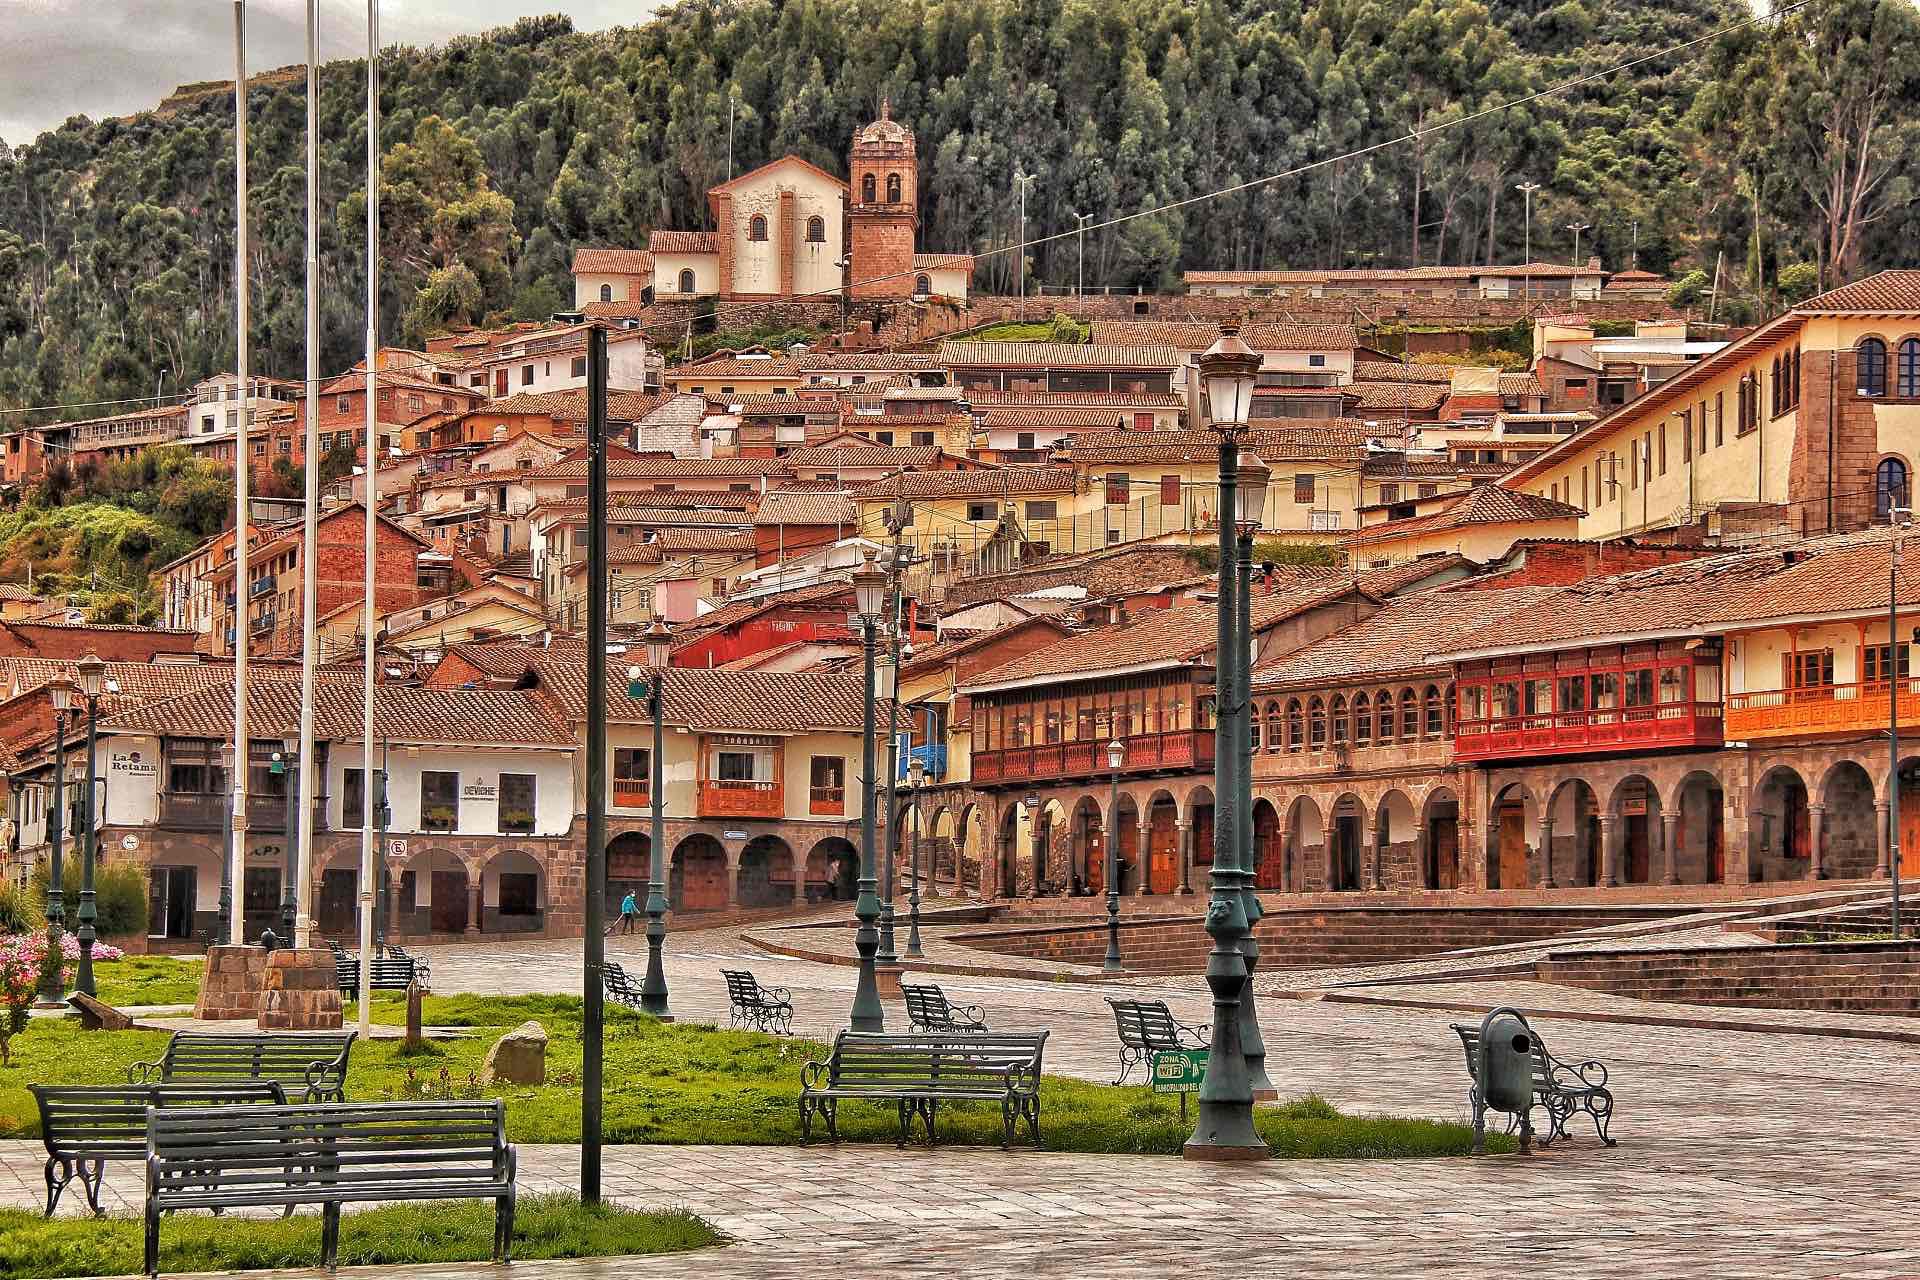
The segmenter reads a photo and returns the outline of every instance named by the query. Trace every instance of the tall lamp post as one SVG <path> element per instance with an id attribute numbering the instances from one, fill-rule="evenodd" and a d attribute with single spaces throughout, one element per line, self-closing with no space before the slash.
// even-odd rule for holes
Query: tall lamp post
<path id="1" fill-rule="evenodd" d="M 870 551 L 861 569 L 851 576 L 863 648 L 862 812 L 861 817 L 861 862 L 855 907 L 858 974 L 850 1021 L 852 1031 L 884 1032 L 885 1014 L 878 992 L 874 961 L 880 941 L 876 925 L 881 912 L 877 891 L 875 857 L 875 718 L 876 635 L 886 607 L 887 574 L 877 569 Z"/>
<path id="2" fill-rule="evenodd" d="M 1118 787 L 1120 771 L 1125 762 L 1126 745 L 1117 737 L 1107 744 L 1106 757 L 1111 776 L 1108 815 L 1103 834 L 1103 877 L 1106 883 L 1107 945 L 1103 971 L 1111 973 L 1123 971 L 1119 939 L 1120 893 L 1118 879 L 1119 873 L 1117 852 L 1119 823 L 1118 806 Z"/>
<path id="3" fill-rule="evenodd" d="M 1243 450 L 1237 459 L 1236 520 L 1238 539 L 1238 562 L 1236 568 L 1237 630 L 1240 640 L 1233 654 L 1236 741 L 1235 768 L 1238 859 L 1235 864 L 1249 930 L 1240 944 L 1248 976 L 1239 1004 L 1242 1043 L 1252 1092 L 1256 1100 L 1275 1100 L 1279 1094 L 1265 1071 L 1266 1050 L 1257 1017 L 1256 994 L 1252 980 L 1261 953 L 1254 929 L 1264 912 L 1254 890 L 1257 869 L 1254 854 L 1252 807 L 1252 715 L 1251 688 L 1252 645 L 1251 602 L 1254 536 L 1262 526 L 1271 472 L 1255 454 Z"/>
<path id="4" fill-rule="evenodd" d="M 1531 228 L 1531 204 L 1534 193 L 1541 189 L 1541 184 L 1530 181 L 1516 184 L 1515 189 L 1524 196 L 1523 242 L 1523 262 L 1529 268 L 1523 278 L 1523 298 L 1530 303 L 1531 263 L 1530 238 Z"/>
<path id="5" fill-rule="evenodd" d="M 920 851 L 921 823 L 920 794 L 925 780 L 926 764 L 923 756 L 915 755 L 910 760 L 908 768 L 908 785 L 909 801 L 913 814 L 910 861 L 909 922 L 909 934 L 906 955 L 914 959 L 924 958 L 920 931 L 921 879 L 921 855 Z"/>
<path id="6" fill-rule="evenodd" d="M 52 803 L 48 815 L 48 836 L 50 844 L 50 873 L 46 906 L 48 961 L 43 967 L 41 995 L 43 1004 L 59 1005 L 65 992 L 60 960 L 61 934 L 65 922 L 63 876 L 64 747 L 76 686 L 63 675 L 50 682 L 49 692 L 55 711 L 55 761 Z"/>
<path id="7" fill-rule="evenodd" d="M 1888 788 L 1888 873 L 1891 879 L 1890 926 L 1895 942 L 1901 938 L 1900 897 L 1901 890 L 1900 799 L 1900 741 L 1898 723 L 1898 700 L 1901 673 L 1898 655 L 1901 651 L 1897 637 L 1897 606 L 1899 565 L 1906 531 L 1910 523 L 1911 509 L 1894 505 L 1889 514 L 1896 531 L 1890 560 L 1888 614 L 1889 640 L 1885 673 L 1889 683 L 1890 782 Z"/>
<path id="8" fill-rule="evenodd" d="M 232 848 L 231 806 L 223 803 L 220 807 L 222 811 L 221 878 L 216 939 L 225 940 L 231 936 L 231 923 L 234 907 L 233 860 L 227 853 Z M 212 790 L 222 796 L 229 794 L 234 755 L 232 743 L 223 741 L 219 747 L 220 767 L 220 786 Z"/>
<path id="9" fill-rule="evenodd" d="M 670 1022 L 669 992 L 662 962 L 668 906 L 664 880 L 664 786 L 663 743 L 664 685 L 671 656 L 672 634 L 664 620 L 656 618 L 643 635 L 651 677 L 644 676 L 638 667 L 629 669 L 629 696 L 646 699 L 653 729 L 649 765 L 650 830 L 649 849 L 649 878 L 646 904 L 648 960 L 641 993 L 644 1012 Z"/>
<path id="10" fill-rule="evenodd" d="M 283 945 L 294 945 L 299 880 L 297 807 L 298 801 L 298 758 L 299 738 L 289 735 L 282 739 L 282 751 L 274 756 L 272 772 L 281 777 L 283 788 L 284 868 L 280 917 Z"/>
<path id="11" fill-rule="evenodd" d="M 106 663 L 90 651 L 77 665 L 79 687 L 87 706 L 87 766 L 83 812 L 84 834 L 82 874 L 77 933 L 80 951 L 76 981 L 76 990 L 88 996 L 96 995 L 92 969 L 92 950 L 96 940 L 95 923 L 97 917 L 94 884 L 95 866 L 99 855 L 96 808 L 94 794 L 97 765 L 97 721 L 98 699 L 104 689 Z"/>
<path id="12" fill-rule="evenodd" d="M 1236 599 L 1238 446 L 1243 435 L 1261 358 L 1238 335 L 1238 325 L 1224 322 L 1219 338 L 1197 361 L 1218 443 L 1219 592 L 1216 643 L 1216 768 L 1218 792 L 1206 930 L 1213 941 L 1205 975 L 1214 1003 L 1208 1064 L 1200 1093 L 1196 1127 L 1182 1150 L 1187 1159 L 1235 1160 L 1265 1157 L 1267 1149 L 1252 1123 L 1253 1095 L 1241 1032 L 1240 1001 L 1249 979 L 1242 945 L 1250 931 L 1238 874 L 1239 732 L 1237 718 L 1242 711 L 1235 680 L 1242 645 Z"/>
<path id="13" fill-rule="evenodd" d="M 880 943 L 877 962 L 885 967 L 897 964 L 895 921 L 896 856 L 898 829 L 896 809 L 899 766 L 899 672 L 903 656 L 911 656 L 910 645 L 903 650 L 904 608 L 901 592 L 901 572 L 905 559 L 900 538 L 912 519 L 911 505 L 903 498 L 886 515 L 885 520 L 892 544 L 882 558 L 888 582 L 887 615 L 890 637 L 890 665 L 889 730 L 885 810 L 887 822 L 882 853 Z"/>

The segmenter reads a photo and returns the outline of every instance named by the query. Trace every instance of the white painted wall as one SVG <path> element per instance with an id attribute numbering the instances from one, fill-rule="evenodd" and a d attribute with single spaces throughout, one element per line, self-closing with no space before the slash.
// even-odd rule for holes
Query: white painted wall
<path id="1" fill-rule="evenodd" d="M 421 773 L 431 771 L 451 771 L 459 774 L 459 804 L 456 830 L 449 835 L 498 835 L 498 786 L 500 773 L 532 774 L 535 779 L 534 836 L 559 836 L 567 834 L 573 811 L 572 752 L 556 748 L 455 749 L 426 746 L 411 748 L 395 745 L 388 749 L 390 833 L 404 835 L 421 833 Z M 344 770 L 359 767 L 362 759 L 359 743 L 332 743 L 329 753 L 328 819 L 331 830 L 358 829 L 343 820 L 341 809 L 345 793 Z"/>

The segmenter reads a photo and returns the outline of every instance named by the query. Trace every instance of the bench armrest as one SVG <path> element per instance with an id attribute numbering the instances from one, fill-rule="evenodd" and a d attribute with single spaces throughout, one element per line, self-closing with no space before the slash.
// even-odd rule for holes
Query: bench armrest
<path id="1" fill-rule="evenodd" d="M 1196 1043 L 1187 1047 L 1196 1048 L 1205 1047 L 1210 1044 L 1212 1024 L 1200 1024 L 1193 1026 L 1181 1023 L 1176 1020 L 1174 1024 L 1178 1032 L 1194 1039 Z"/>
<path id="2" fill-rule="evenodd" d="M 810 1060 L 802 1065 L 802 1092 L 813 1091 L 822 1084 L 829 1071 L 829 1064 L 815 1060 Z"/>
<path id="3" fill-rule="evenodd" d="M 1007 1074 L 1007 1083 L 1010 1093 L 1037 1094 L 1040 1084 L 1040 1074 L 1033 1066 L 1023 1063 L 1013 1063 L 1008 1065 Z"/>
<path id="4" fill-rule="evenodd" d="M 1569 1063 L 1549 1058 L 1551 1075 L 1555 1082 L 1571 1084 L 1576 1078 L 1583 1088 L 1605 1088 L 1609 1074 L 1607 1067 L 1597 1060 Z"/>
<path id="5" fill-rule="evenodd" d="M 779 1005 L 791 1005 L 791 994 L 788 989 L 777 987 L 760 987 L 760 993 L 764 1002 Z"/>
<path id="6" fill-rule="evenodd" d="M 316 1060 L 305 1067 L 303 1073 L 306 1084 L 306 1100 L 312 1102 L 323 1101 L 344 1092 L 344 1063 L 336 1060 Z"/>
<path id="7" fill-rule="evenodd" d="M 163 1074 L 163 1066 L 162 1062 L 146 1061 L 137 1061 L 130 1064 L 127 1069 L 127 1081 L 129 1085 L 146 1085 L 158 1082 Z"/>
<path id="8" fill-rule="evenodd" d="M 983 1007 L 978 1005 L 969 1006 L 950 1006 L 951 1012 L 963 1020 L 968 1021 L 981 1025 L 985 1025 L 985 1020 Z"/>

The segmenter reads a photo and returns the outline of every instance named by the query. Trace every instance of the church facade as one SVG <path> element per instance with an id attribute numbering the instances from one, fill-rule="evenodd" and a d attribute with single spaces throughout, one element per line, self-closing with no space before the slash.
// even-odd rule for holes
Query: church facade
<path id="1" fill-rule="evenodd" d="M 849 151 L 850 181 L 845 181 L 796 156 L 785 156 L 714 187 L 707 194 L 713 231 L 655 230 L 649 238 L 651 302 L 715 298 L 732 302 L 803 298 L 831 301 L 844 292 L 854 300 L 897 300 L 938 297 L 966 302 L 974 263 L 968 254 L 918 254 L 917 160 L 914 136 L 883 107 L 880 118 L 856 130 Z M 598 275 L 582 269 L 589 257 L 610 251 L 582 249 L 575 259 L 576 306 L 630 299 L 615 294 Z"/>

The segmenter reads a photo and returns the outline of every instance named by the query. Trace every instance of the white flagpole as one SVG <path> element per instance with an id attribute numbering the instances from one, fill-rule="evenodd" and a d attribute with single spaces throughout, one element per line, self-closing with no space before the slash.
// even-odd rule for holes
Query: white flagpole
<path id="1" fill-rule="evenodd" d="M 315 723 L 318 471 L 318 400 L 320 377 L 318 301 L 318 211 L 317 0 L 306 0 L 307 70 L 307 182 L 305 468 L 305 503 L 302 560 L 302 670 L 298 765 L 299 771 L 296 922 L 296 946 L 307 947 L 312 943 L 312 850 L 315 826 L 313 809 L 321 780 L 315 752 Z"/>
<path id="2" fill-rule="evenodd" d="M 361 841 L 358 1016 L 361 1037 L 371 1036 L 370 997 L 373 950 L 375 802 L 374 712 L 375 650 L 375 554 L 379 452 L 377 400 L 379 183 L 379 137 L 378 0 L 368 0 L 367 67 L 367 169 L 366 376 L 364 595 L 361 623 L 364 637 L 362 805 L 362 837 Z"/>
<path id="3" fill-rule="evenodd" d="M 250 769 L 247 688 L 251 587 L 248 550 L 249 433 L 251 392 L 249 359 L 250 283 L 248 270 L 247 91 L 245 43 L 245 0 L 234 0 L 236 75 L 235 100 L 237 361 L 239 399 L 235 445 L 235 543 L 234 670 L 235 688 L 232 814 L 230 944 L 244 944 L 245 856 L 247 841 L 247 787 Z"/>

